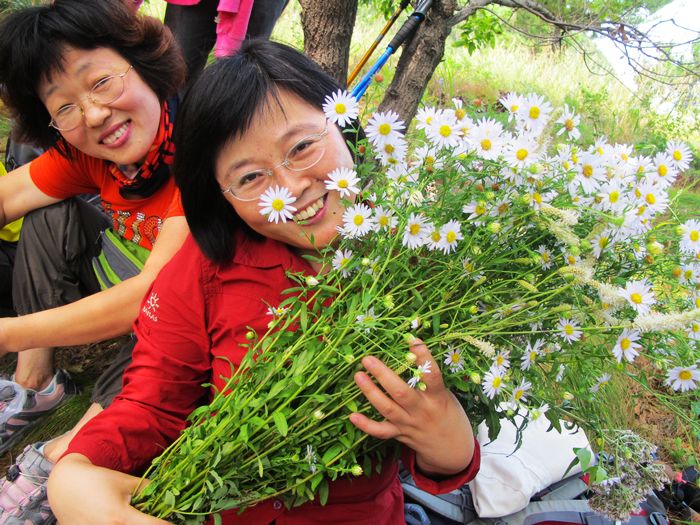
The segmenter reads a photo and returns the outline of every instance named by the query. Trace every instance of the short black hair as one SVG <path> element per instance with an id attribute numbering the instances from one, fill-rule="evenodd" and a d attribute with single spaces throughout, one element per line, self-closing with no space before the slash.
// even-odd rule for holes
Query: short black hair
<path id="1" fill-rule="evenodd" d="M 341 88 L 337 82 L 309 58 L 289 46 L 265 40 L 252 39 L 245 42 L 235 55 L 221 59 L 206 68 L 189 89 L 177 115 L 173 140 L 176 148 L 173 172 L 182 195 L 182 203 L 192 235 L 202 251 L 210 259 L 221 264 L 230 261 L 234 252 L 234 232 L 242 227 L 252 232 L 238 216 L 223 195 L 215 177 L 215 165 L 220 151 L 229 140 L 243 135 L 259 112 L 281 90 L 293 93 L 312 106 L 321 109 L 326 97 Z M 346 127 L 349 141 L 354 142 L 358 135 L 356 122 Z"/>
<path id="2" fill-rule="evenodd" d="M 45 148 L 55 145 L 66 155 L 65 144 L 56 130 L 48 127 L 51 117 L 38 95 L 39 84 L 64 68 L 63 56 L 67 47 L 86 50 L 109 47 L 129 62 L 161 101 L 177 93 L 185 81 L 186 68 L 180 50 L 171 33 L 161 22 L 153 18 L 133 14 L 122 0 L 98 0 L 88 3 L 77 0 L 55 0 L 48 5 L 25 8 L 9 14 L 0 23 L 0 96 L 16 123 L 15 134 L 17 139 L 33 143 Z"/>

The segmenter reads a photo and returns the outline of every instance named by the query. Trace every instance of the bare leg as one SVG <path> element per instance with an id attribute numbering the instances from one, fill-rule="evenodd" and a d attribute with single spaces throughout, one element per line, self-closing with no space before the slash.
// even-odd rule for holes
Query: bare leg
<path id="1" fill-rule="evenodd" d="M 37 390 L 41 390 L 47 387 L 51 381 L 54 375 L 53 348 L 37 348 L 28 350 L 18 353 L 18 359 L 15 377 L 15 381 L 23 387 Z"/>
<path id="2" fill-rule="evenodd" d="M 74 427 L 64 434 L 46 443 L 44 450 L 44 456 L 51 461 L 55 463 L 64 453 L 73 438 L 84 425 L 104 409 L 97 403 L 93 403 Z"/>

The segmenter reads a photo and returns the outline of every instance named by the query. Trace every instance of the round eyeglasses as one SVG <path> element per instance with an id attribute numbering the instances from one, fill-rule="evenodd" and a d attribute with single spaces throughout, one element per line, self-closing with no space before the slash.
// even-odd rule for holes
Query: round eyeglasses
<path id="1" fill-rule="evenodd" d="M 315 166 L 322 158 L 325 152 L 325 137 L 328 133 L 328 120 L 326 120 L 323 131 L 302 138 L 292 146 L 281 163 L 271 168 L 263 168 L 243 173 L 236 174 L 229 178 L 230 182 L 228 187 L 221 190 L 224 194 L 228 193 L 233 197 L 241 201 L 255 201 L 272 185 L 275 170 L 281 167 L 294 172 L 301 172 Z"/>
<path id="2" fill-rule="evenodd" d="M 134 66 L 130 66 L 124 73 L 107 76 L 102 78 L 93 85 L 87 96 L 91 103 L 95 104 L 104 105 L 110 104 L 119 98 L 124 93 L 124 78 Z M 61 131 L 70 131 L 80 126 L 83 120 L 84 110 L 82 106 L 78 104 L 65 104 L 52 116 L 49 126 Z"/>

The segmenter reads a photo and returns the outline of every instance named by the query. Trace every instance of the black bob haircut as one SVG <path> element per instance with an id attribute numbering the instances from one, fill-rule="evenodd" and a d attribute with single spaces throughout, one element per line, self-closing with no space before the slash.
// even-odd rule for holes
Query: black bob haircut
<path id="1" fill-rule="evenodd" d="M 215 166 L 219 153 L 229 140 L 242 136 L 251 125 L 253 120 L 274 98 L 281 89 L 294 94 L 312 106 L 321 110 L 326 97 L 339 89 L 339 84 L 308 57 L 288 46 L 264 40 L 251 39 L 245 42 L 235 55 L 219 60 L 206 68 L 189 89 L 177 115 L 173 139 L 176 153 L 173 169 L 175 180 L 181 191 L 183 208 L 193 237 L 205 255 L 215 262 L 224 264 L 230 261 L 234 253 L 234 232 L 239 229 L 244 229 L 253 234 L 225 198 L 215 178 Z M 355 144 L 363 134 L 355 122 L 342 129 L 348 141 Z"/>
<path id="2" fill-rule="evenodd" d="M 33 143 L 45 148 L 55 145 L 60 152 L 67 156 L 67 148 L 59 133 L 49 126 L 51 117 L 38 95 L 39 83 L 64 69 L 64 53 L 68 47 L 85 50 L 109 48 L 121 55 L 131 65 L 161 101 L 176 93 L 185 81 L 186 67 L 179 48 L 169 30 L 157 19 L 133 14 L 122 0 L 98 0 L 90 2 L 79 0 L 55 0 L 48 5 L 25 8 L 5 16 L 0 23 L 0 96 L 16 122 L 16 139 Z"/>

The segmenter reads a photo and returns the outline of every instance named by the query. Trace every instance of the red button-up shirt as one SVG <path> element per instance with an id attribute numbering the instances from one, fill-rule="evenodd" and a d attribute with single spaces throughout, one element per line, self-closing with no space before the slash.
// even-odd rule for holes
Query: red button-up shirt
<path id="1" fill-rule="evenodd" d="M 269 321 L 268 308 L 280 304 L 282 291 L 292 286 L 285 271 L 312 273 L 311 268 L 286 245 L 269 239 L 255 239 L 239 233 L 234 259 L 226 265 L 214 264 L 204 256 L 192 238 L 188 238 L 182 248 L 163 269 L 146 295 L 134 328 L 138 341 L 133 353 L 133 362 L 125 372 L 122 391 L 110 406 L 86 425 L 72 441 L 66 453 L 79 453 L 89 458 L 93 464 L 124 472 L 135 473 L 143 471 L 152 459 L 174 440 L 186 425 L 186 417 L 199 405 L 206 402 L 211 393 L 200 385 L 210 382 L 221 389 L 230 375 L 230 363 L 239 364 L 245 353 L 245 336 L 250 327 L 263 334 Z M 278 525 L 335 524 L 404 525 L 403 496 L 397 473 L 397 462 L 390 459 L 385 461 L 381 474 L 354 478 L 342 478 L 330 483 L 328 501 L 325 507 L 313 502 L 288 510 L 277 500 L 267 500 L 238 515 L 234 510 L 224 514 L 224 524 L 266 525 L 275 520 Z M 475 445 L 474 459 L 465 471 L 446 480 L 436 482 L 420 474 L 415 467 L 415 454 L 406 448 L 403 457 L 418 486 L 433 493 L 449 492 L 473 478 L 478 470 L 480 461 L 478 445 Z"/>

